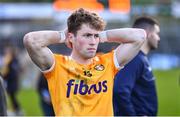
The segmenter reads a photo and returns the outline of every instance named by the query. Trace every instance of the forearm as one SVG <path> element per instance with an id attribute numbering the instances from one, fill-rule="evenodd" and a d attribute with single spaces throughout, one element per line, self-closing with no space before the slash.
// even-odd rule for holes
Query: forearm
<path id="1" fill-rule="evenodd" d="M 126 64 L 136 56 L 144 42 L 145 42 L 146 38 L 146 33 L 143 29 L 131 28 L 122 28 L 120 29 L 116 29 L 104 31 L 99 34 L 100 38 L 100 42 L 111 42 L 122 43 L 117 47 L 115 53 L 116 51 L 116 57 L 119 64 L 119 65 L 124 66 Z"/>
<path id="2" fill-rule="evenodd" d="M 104 31 L 100 33 L 100 41 L 103 42 L 110 42 L 125 43 L 130 43 L 143 41 L 146 37 L 146 33 L 143 29 L 131 28 L 123 28 L 119 29 L 115 29 Z"/>
<path id="3" fill-rule="evenodd" d="M 62 38 L 61 34 L 57 31 L 37 31 L 35 32 L 31 32 L 25 35 L 24 38 L 24 42 L 26 42 L 29 46 L 34 47 L 41 47 L 39 48 L 43 47 L 46 47 L 52 44 L 54 44 L 63 42 L 62 39 Z"/>

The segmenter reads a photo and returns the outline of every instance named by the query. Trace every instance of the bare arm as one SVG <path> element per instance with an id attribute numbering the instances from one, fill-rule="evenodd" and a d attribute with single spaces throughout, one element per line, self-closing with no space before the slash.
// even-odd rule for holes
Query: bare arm
<path id="1" fill-rule="evenodd" d="M 143 29 L 131 28 L 121 28 L 123 29 L 119 29 L 107 30 L 106 33 L 106 37 L 108 38 L 102 41 L 113 42 L 122 43 L 116 49 L 116 57 L 118 62 L 120 66 L 123 66 L 135 57 L 139 51 L 146 38 L 146 33 Z M 102 37 L 103 38 L 105 36 L 101 36 L 101 33 L 100 36 L 100 42 Z"/>
<path id="2" fill-rule="evenodd" d="M 23 40 L 25 48 L 27 49 L 29 55 L 34 63 L 42 70 L 46 70 L 50 68 L 53 65 L 54 61 L 53 55 L 51 51 L 47 46 L 52 45 L 50 44 L 61 43 L 59 42 L 63 39 L 60 39 L 60 35 L 58 31 L 39 31 L 35 32 L 31 32 L 25 35 Z"/>

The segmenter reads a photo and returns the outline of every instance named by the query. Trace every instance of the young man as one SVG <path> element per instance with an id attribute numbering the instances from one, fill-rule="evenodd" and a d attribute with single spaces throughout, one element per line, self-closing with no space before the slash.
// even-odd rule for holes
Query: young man
<path id="1" fill-rule="evenodd" d="M 48 82 L 48 85 L 56 117 L 58 115 L 113 115 L 112 95 L 113 87 L 113 83 L 114 77 L 118 70 L 132 59 L 139 51 L 141 46 L 145 40 L 146 34 L 144 30 L 140 29 L 135 29 L 129 28 L 104 31 L 105 24 L 103 20 L 96 14 L 85 10 L 81 8 L 71 14 L 67 21 L 68 29 L 65 33 L 65 35 L 63 31 L 44 31 L 32 32 L 25 35 L 24 40 L 24 44 L 31 58 L 36 65 L 41 69 L 45 76 Z M 106 54 L 96 56 L 96 52 L 99 42 L 111 42 L 124 43 L 115 50 Z M 62 56 L 64 55 L 53 54 L 47 46 L 53 44 L 59 43 L 63 43 L 64 41 L 68 46 L 72 48 L 72 52 L 70 56 Z"/>
<path id="2" fill-rule="evenodd" d="M 114 94 L 113 98 L 114 102 L 114 114 L 117 116 L 156 116 L 157 114 L 157 97 L 155 83 L 155 79 L 153 75 L 152 70 L 149 64 L 149 62 L 147 58 L 147 54 L 152 50 L 156 49 L 160 40 L 159 34 L 160 30 L 158 23 L 153 19 L 148 17 L 139 17 L 135 22 L 133 26 L 135 28 L 141 28 L 145 30 L 146 30 L 147 35 L 147 39 L 146 41 L 141 48 L 141 50 L 135 58 L 126 65 L 125 65 L 124 69 L 120 70 L 117 75 L 114 82 Z"/>

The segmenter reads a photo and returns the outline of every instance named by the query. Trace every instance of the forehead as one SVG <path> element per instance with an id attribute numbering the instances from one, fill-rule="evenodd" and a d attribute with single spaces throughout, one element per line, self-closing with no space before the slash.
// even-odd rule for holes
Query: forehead
<path id="1" fill-rule="evenodd" d="M 90 34 L 97 34 L 101 31 L 99 31 L 93 28 L 88 24 L 82 24 L 80 30 L 77 31 L 77 34 L 92 33 Z"/>

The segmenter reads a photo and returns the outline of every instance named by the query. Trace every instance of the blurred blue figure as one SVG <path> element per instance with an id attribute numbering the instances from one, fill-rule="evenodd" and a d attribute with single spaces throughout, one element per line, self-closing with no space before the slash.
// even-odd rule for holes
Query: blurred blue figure
<path id="1" fill-rule="evenodd" d="M 4 66 L 6 70 L 6 74 L 5 72 L 3 75 L 6 85 L 7 92 L 9 96 L 10 100 L 12 104 L 13 110 L 15 114 L 15 115 L 20 116 L 24 115 L 23 114 L 21 110 L 20 105 L 18 101 L 16 95 L 17 97 L 17 93 L 19 89 L 19 79 L 18 75 L 20 71 L 20 69 L 21 69 L 19 64 L 18 61 L 16 54 L 16 49 L 15 47 L 11 45 L 7 45 L 4 49 L 5 63 L 6 65 Z"/>
<path id="2" fill-rule="evenodd" d="M 0 75 L 0 109 L 1 107 L 0 112 L 0 116 L 7 116 L 7 109 L 6 100 L 4 87 L 3 80 L 1 76 L 1 73 Z"/>
<path id="3" fill-rule="evenodd" d="M 41 106 L 44 114 L 46 116 L 55 116 L 53 108 L 51 101 L 50 94 L 49 95 L 48 85 L 46 80 L 43 75 L 44 74 L 41 74 L 39 79 L 38 80 L 38 91 L 40 99 Z"/>
<path id="4" fill-rule="evenodd" d="M 146 30 L 147 35 L 147 39 L 146 41 L 141 48 L 141 50 L 135 58 L 131 61 L 121 70 L 117 73 L 114 83 L 114 93 L 113 97 L 114 115 L 117 116 L 156 116 L 158 107 L 157 103 L 157 96 L 156 92 L 155 79 L 153 75 L 151 67 L 150 67 L 147 55 L 150 51 L 156 49 L 158 46 L 158 42 L 160 41 L 159 32 L 160 32 L 159 25 L 155 20 L 149 17 L 141 17 L 137 19 L 136 20 L 133 26 L 135 28 L 141 28 Z"/>

